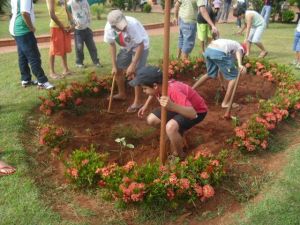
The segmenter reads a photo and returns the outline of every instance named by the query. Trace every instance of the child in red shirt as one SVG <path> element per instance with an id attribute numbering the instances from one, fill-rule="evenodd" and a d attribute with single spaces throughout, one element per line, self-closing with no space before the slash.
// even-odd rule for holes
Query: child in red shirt
<path id="1" fill-rule="evenodd" d="M 162 90 L 162 72 L 158 67 L 148 66 L 139 70 L 136 76 L 129 84 L 132 86 L 142 86 L 143 92 L 149 96 L 146 102 L 138 112 L 138 116 L 142 117 L 148 108 L 151 101 L 156 97 L 162 107 L 167 108 L 167 117 L 166 132 L 171 144 L 172 154 L 184 159 L 185 154 L 183 151 L 183 140 L 182 136 L 184 132 L 197 124 L 203 120 L 207 113 L 207 106 L 203 98 L 194 90 L 188 85 L 178 81 L 172 80 L 168 81 L 168 96 L 161 96 Z M 147 124 L 154 126 L 159 126 L 161 122 L 161 110 L 159 107 L 147 116 Z"/>

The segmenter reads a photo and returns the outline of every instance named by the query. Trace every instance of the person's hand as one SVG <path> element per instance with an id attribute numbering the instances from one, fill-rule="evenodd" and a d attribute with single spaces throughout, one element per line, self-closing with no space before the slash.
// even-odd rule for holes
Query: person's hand
<path id="1" fill-rule="evenodd" d="M 241 29 L 240 31 L 236 32 L 237 35 L 242 35 L 243 33 Z"/>
<path id="2" fill-rule="evenodd" d="M 117 68 L 113 66 L 112 69 L 111 75 L 112 74 L 114 77 L 117 73 Z"/>
<path id="3" fill-rule="evenodd" d="M 70 26 L 65 27 L 63 28 L 66 33 L 69 33 L 70 29 Z"/>
<path id="4" fill-rule="evenodd" d="M 178 26 L 178 18 L 174 17 L 172 23 L 176 26 Z"/>
<path id="5" fill-rule="evenodd" d="M 161 96 L 159 100 L 161 106 L 167 108 L 165 109 L 170 109 L 172 108 L 174 103 L 172 102 L 168 96 Z"/>
<path id="6" fill-rule="evenodd" d="M 136 67 L 132 62 L 127 69 L 126 71 L 126 75 L 129 80 L 133 79 L 135 75 L 135 71 Z"/>
<path id="7" fill-rule="evenodd" d="M 219 36 L 219 32 L 216 26 L 212 26 L 211 29 L 213 34 L 214 33 L 216 37 L 216 40 Z"/>
<path id="8" fill-rule="evenodd" d="M 148 107 L 145 105 L 144 105 L 138 110 L 138 114 L 137 112 L 139 118 L 143 118 L 144 115 L 147 110 Z"/>
<path id="9" fill-rule="evenodd" d="M 34 26 L 29 30 L 34 33 L 35 33 L 36 30 Z"/>
<path id="10" fill-rule="evenodd" d="M 243 65 L 239 65 L 239 70 L 241 74 L 242 74 L 246 73 L 246 69 Z"/>

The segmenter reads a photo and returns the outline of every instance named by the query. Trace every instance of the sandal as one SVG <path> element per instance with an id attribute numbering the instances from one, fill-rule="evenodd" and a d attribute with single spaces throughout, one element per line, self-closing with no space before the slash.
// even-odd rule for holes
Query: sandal
<path id="1" fill-rule="evenodd" d="M 61 76 L 57 74 L 49 74 L 49 76 L 53 79 L 61 79 Z"/>
<path id="2" fill-rule="evenodd" d="M 134 113 L 138 111 L 143 105 L 142 103 L 141 105 L 135 106 L 131 105 L 127 108 L 126 112 L 129 113 Z"/>
<path id="3" fill-rule="evenodd" d="M 4 165 L 4 166 L 0 168 L 0 176 L 10 175 L 14 173 L 15 173 L 16 169 L 13 167 L 8 165 Z"/>

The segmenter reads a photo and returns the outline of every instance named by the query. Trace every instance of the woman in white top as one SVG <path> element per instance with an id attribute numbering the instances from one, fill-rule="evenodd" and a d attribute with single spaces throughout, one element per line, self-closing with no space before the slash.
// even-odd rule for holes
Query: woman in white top
<path id="1" fill-rule="evenodd" d="M 252 43 L 253 43 L 258 47 L 260 48 L 261 52 L 259 56 L 260 58 L 264 58 L 268 53 L 265 48 L 261 41 L 260 42 L 263 33 L 266 27 L 265 21 L 261 15 L 255 11 L 251 10 L 245 10 L 245 9 L 241 7 L 242 8 L 236 8 L 233 13 L 234 16 L 241 19 L 241 18 L 245 20 L 245 24 L 243 28 L 237 33 L 241 35 L 246 28 L 246 33 L 244 43 L 247 43 L 247 51 L 246 56 L 250 55 L 250 51 Z"/>

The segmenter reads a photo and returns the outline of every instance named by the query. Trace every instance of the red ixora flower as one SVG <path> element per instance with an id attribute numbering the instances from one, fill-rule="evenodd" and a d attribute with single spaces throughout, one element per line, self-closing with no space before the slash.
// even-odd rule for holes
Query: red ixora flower
<path id="1" fill-rule="evenodd" d="M 208 198 L 209 198 L 213 197 L 215 193 L 214 189 L 211 185 L 207 184 L 208 185 L 204 185 L 203 188 L 203 197 Z"/>

